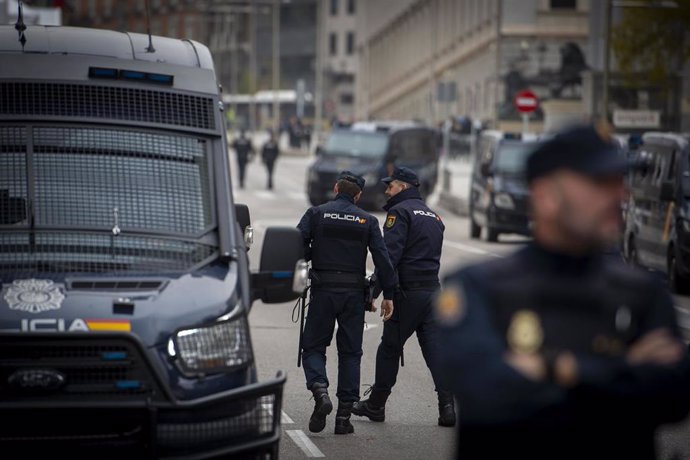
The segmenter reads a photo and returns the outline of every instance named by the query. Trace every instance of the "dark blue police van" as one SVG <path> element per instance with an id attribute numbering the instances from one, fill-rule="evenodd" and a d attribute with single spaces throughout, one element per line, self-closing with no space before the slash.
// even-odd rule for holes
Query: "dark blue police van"
<path id="1" fill-rule="evenodd" d="M 359 205 L 366 209 L 380 210 L 387 200 L 384 194 L 386 186 L 379 181 L 391 174 L 396 166 L 405 166 L 415 170 L 420 180 L 420 192 L 424 199 L 434 191 L 438 177 L 439 145 L 439 133 L 436 129 L 414 122 L 375 121 L 377 122 L 356 122 L 349 128 L 339 128 L 332 131 L 323 145 L 317 148 L 317 157 L 308 169 L 306 190 L 310 201 L 313 205 L 319 205 L 333 198 L 333 186 L 340 171 L 349 170 L 364 177 L 366 182 Z"/>
<path id="2" fill-rule="evenodd" d="M 253 236 L 247 207 L 233 202 L 223 110 L 209 48 L 197 42 L 102 30 L 30 26 L 22 35 L 12 26 L 0 26 L 0 339 L 0 442 L 5 452 L 56 454 L 72 458 L 207 458 L 220 456 L 277 457 L 284 373 L 267 382 L 258 382 L 248 318 L 252 301 L 285 302 L 295 298 L 306 282 L 298 230 L 290 228 L 271 228 L 266 232 L 259 271 L 251 274 L 247 254 Z"/>

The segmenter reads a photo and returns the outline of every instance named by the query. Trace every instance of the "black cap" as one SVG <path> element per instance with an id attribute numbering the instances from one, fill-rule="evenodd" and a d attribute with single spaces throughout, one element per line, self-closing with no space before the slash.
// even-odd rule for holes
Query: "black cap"
<path id="1" fill-rule="evenodd" d="M 387 184 L 394 180 L 398 180 L 410 184 L 414 186 L 420 186 L 417 174 L 409 168 L 405 167 L 396 167 L 392 175 L 381 180 Z"/>
<path id="2" fill-rule="evenodd" d="M 337 181 L 344 180 L 353 183 L 358 186 L 363 191 L 365 184 L 365 179 L 361 176 L 353 173 L 349 171 L 342 171 L 338 177 Z"/>
<path id="3" fill-rule="evenodd" d="M 558 133 L 538 146 L 528 159 L 526 171 L 528 182 L 549 174 L 556 170 L 565 169 L 577 172 L 592 177 L 599 177 L 617 174 L 622 174 L 629 170 L 630 163 L 613 141 L 605 128 L 596 128 L 592 125 L 577 125 L 566 129 Z"/>

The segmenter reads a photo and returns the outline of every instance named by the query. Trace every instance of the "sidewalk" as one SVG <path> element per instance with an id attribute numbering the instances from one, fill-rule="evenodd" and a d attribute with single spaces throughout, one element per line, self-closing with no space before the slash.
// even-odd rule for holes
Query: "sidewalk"
<path id="1" fill-rule="evenodd" d="M 461 216 L 468 216 L 468 204 L 471 181 L 472 164 L 469 156 L 459 156 L 454 159 L 450 159 L 440 164 L 440 185 L 439 205 L 449 211 Z"/>

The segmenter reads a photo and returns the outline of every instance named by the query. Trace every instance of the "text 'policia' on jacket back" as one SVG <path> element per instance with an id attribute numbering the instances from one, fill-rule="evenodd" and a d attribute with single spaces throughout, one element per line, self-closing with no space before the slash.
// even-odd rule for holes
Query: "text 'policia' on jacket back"
<path id="1" fill-rule="evenodd" d="M 91 29 L 31 26 L 21 36 L 13 26 L 0 26 L 0 335 L 0 417 L 10 421 L 0 433 L 0 444 L 23 451 L 60 451 L 89 458 L 206 457 L 232 454 L 277 456 L 280 433 L 280 414 L 284 374 L 258 384 L 247 315 L 255 298 L 274 304 L 295 299 L 305 275 L 299 231 L 289 228 L 267 228 L 259 272 L 250 273 L 247 252 L 253 239 L 248 208 L 233 201 L 222 106 L 210 52 L 206 46 L 192 41 Z"/>

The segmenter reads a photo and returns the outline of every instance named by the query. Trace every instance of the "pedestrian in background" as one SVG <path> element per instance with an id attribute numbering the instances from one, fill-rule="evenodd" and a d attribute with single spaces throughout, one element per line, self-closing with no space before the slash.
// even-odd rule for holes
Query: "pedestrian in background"
<path id="1" fill-rule="evenodd" d="M 683 420 L 690 407 L 690 363 L 685 345 L 680 338 L 671 297 L 655 277 L 606 255 L 607 248 L 617 239 L 621 230 L 620 202 L 625 198 L 624 174 L 629 164 L 619 153 L 606 130 L 587 125 L 571 127 L 541 144 L 528 160 L 527 170 L 534 224 L 534 241 L 507 258 L 467 267 L 447 277 L 436 307 L 441 327 L 442 361 L 459 403 L 459 459 L 488 458 L 573 459 L 594 458 L 655 459 L 655 432 L 661 424 Z"/>
<path id="2" fill-rule="evenodd" d="M 247 163 L 251 162 L 254 154 L 254 150 L 250 139 L 246 138 L 246 132 L 243 128 L 240 132 L 239 137 L 234 140 L 232 144 L 232 147 L 235 151 L 238 168 L 240 186 L 243 190 L 245 183 L 245 175 Z"/>
<path id="3" fill-rule="evenodd" d="M 365 309 L 365 281 L 367 248 L 370 252 L 383 287 L 384 300 L 381 307 L 381 314 L 387 321 L 393 313 L 393 297 L 396 280 L 376 218 L 356 206 L 365 184 L 364 178 L 344 170 L 334 186 L 335 200 L 309 209 L 297 225 L 304 239 L 305 260 L 311 261 L 311 297 L 303 335 L 302 358 L 307 387 L 313 394 L 315 405 L 309 424 L 309 431 L 319 432 L 324 429 L 327 415 L 331 413 L 333 406 L 328 394 L 329 382 L 326 371 L 326 348 L 331 344 L 336 320 L 339 326 L 336 336 L 338 355 L 338 383 L 336 395 L 339 401 L 335 425 L 335 434 L 347 434 L 355 432 L 350 420 L 353 403 L 359 400 L 360 370 Z"/>
<path id="4" fill-rule="evenodd" d="M 372 421 L 381 422 L 385 421 L 385 405 L 397 378 L 403 347 L 412 334 L 416 333 L 426 363 L 431 372 L 438 396 L 439 417 L 438 424 L 445 427 L 454 426 L 456 421 L 453 396 L 444 382 L 439 364 L 439 341 L 433 313 L 433 300 L 439 289 L 439 269 L 445 227 L 440 217 L 425 204 L 418 190 L 419 181 L 415 172 L 405 167 L 397 167 L 391 176 L 383 179 L 387 186 L 385 193 L 388 199 L 385 209 L 387 213 L 384 229 L 384 238 L 391 262 L 396 270 L 399 281 L 399 288 L 394 299 L 396 308 L 390 321 L 385 322 L 382 338 L 377 352 L 375 381 L 368 399 L 355 403 L 353 410 L 355 415 L 368 417 Z"/>
<path id="5" fill-rule="evenodd" d="M 278 142 L 272 130 L 268 130 L 269 138 L 264 144 L 262 148 L 262 160 L 267 170 L 267 189 L 272 190 L 273 188 L 273 174 L 276 161 L 280 153 Z"/>

